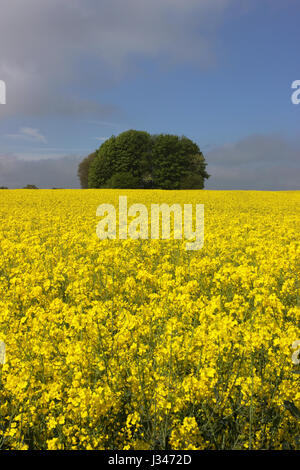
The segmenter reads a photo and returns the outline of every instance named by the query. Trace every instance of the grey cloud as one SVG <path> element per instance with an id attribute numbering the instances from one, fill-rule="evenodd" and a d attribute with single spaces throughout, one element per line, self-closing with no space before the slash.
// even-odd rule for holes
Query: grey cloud
<path id="1" fill-rule="evenodd" d="M 211 176 L 205 185 L 207 189 L 222 189 L 226 190 L 230 189 L 279 190 L 291 190 L 300 189 L 300 143 L 291 141 L 280 136 L 274 135 L 254 135 L 245 138 L 233 144 L 221 146 L 206 152 L 207 170 Z"/>
<path id="2" fill-rule="evenodd" d="M 50 188 L 54 187 L 69 188 L 79 188 L 80 184 L 77 175 L 78 164 L 85 157 L 72 155 L 59 158 L 50 158 L 41 160 L 27 161 L 22 159 L 15 155 L 0 155 L 0 186 L 5 186 L 9 188 L 21 188 L 29 184 L 33 184 L 40 188 Z"/>
<path id="3" fill-rule="evenodd" d="M 102 103 L 92 103 L 72 97 L 64 98 L 64 91 L 70 83 L 86 87 L 90 85 L 101 87 L 101 78 L 107 82 L 118 79 L 133 66 L 132 59 L 145 56 L 152 58 L 164 57 L 164 61 L 174 63 L 189 61 L 206 65 L 214 63 L 214 42 L 217 28 L 227 7 L 238 1 L 234 0 L 146 0 L 74 0 L 67 2 L 59 0 L 2 0 L 0 20 L 0 77 L 7 82 L 7 106 L 0 111 L 2 116 L 24 113 L 38 115 L 47 113 L 68 114 L 72 115 L 87 112 L 105 118 L 113 113 L 114 109 Z M 96 77 L 88 70 L 91 64 L 95 67 Z"/>

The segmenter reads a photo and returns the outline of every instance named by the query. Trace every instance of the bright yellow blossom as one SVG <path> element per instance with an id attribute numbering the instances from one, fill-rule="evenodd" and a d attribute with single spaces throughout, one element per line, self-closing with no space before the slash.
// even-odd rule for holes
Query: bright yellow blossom
<path id="1" fill-rule="evenodd" d="M 298 364 L 298 342 L 292 356 L 291 346 L 299 337 L 299 192 L 206 191 L 26 190 L 0 191 L 0 340 L 2 344 L 0 366 L 0 443 L 2 449 L 210 449 L 267 449 L 296 448 L 300 422 L 282 405 L 286 401 L 300 407 Z M 112 203 L 117 207 L 120 194 L 126 195 L 129 203 L 205 204 L 205 238 L 202 250 L 187 252 L 183 240 L 98 240 L 96 210 L 101 203 Z"/>

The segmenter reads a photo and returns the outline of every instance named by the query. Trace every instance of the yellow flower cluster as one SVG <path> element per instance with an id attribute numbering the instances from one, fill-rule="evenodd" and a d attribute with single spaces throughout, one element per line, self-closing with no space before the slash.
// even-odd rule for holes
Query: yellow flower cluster
<path id="1" fill-rule="evenodd" d="M 299 339 L 299 192 L 86 190 L 12 190 L 0 192 L 0 339 L 5 345 L 5 363 L 0 365 L 0 449 L 267 449 L 296 448 L 300 433 L 299 422 L 283 407 L 286 400 L 300 406 L 299 379 L 292 361 L 292 343 Z M 119 194 L 127 195 L 128 203 L 205 204 L 205 246 L 199 251 L 185 251 L 185 240 L 99 240 L 96 234 L 98 204 L 113 203 L 117 209 Z"/>

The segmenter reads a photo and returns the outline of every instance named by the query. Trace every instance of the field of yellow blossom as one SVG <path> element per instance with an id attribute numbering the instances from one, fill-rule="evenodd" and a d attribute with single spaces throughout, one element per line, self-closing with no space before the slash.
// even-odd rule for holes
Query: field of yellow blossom
<path id="1" fill-rule="evenodd" d="M 5 362 L 0 365 L 0 449 L 96 449 L 100 450 L 143 449 L 299 449 L 300 434 L 299 421 L 283 404 L 288 402 L 300 407 L 299 378 L 291 359 L 293 342 L 299 339 L 299 214 L 300 192 L 101 190 L 1 190 L 0 195 L 0 339 L 6 346 Z M 128 203 L 205 204 L 205 246 L 197 251 L 186 251 L 184 240 L 100 240 L 96 234 L 96 208 L 103 203 L 113 203 L 117 208 L 119 194 L 127 195 Z"/>

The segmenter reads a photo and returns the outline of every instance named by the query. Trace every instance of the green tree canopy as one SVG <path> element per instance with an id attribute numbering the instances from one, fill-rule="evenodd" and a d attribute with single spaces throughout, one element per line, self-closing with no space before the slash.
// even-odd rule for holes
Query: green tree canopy
<path id="1" fill-rule="evenodd" d="M 143 187 L 143 175 L 150 157 L 151 147 L 151 135 L 143 131 L 129 130 L 118 135 L 117 137 L 113 136 L 104 142 L 100 147 L 96 157 L 90 165 L 88 179 L 88 185 L 90 188 L 113 187 L 109 185 L 112 181 L 116 185 L 116 181 L 120 181 L 120 177 L 112 179 L 114 175 L 119 174 L 123 175 L 127 173 L 135 178 L 129 181 L 136 182 L 137 187 Z"/>
<path id="2" fill-rule="evenodd" d="M 91 163 L 89 167 L 88 180 L 88 188 L 98 188 L 105 187 L 105 183 L 112 177 L 115 172 L 115 162 L 117 158 L 116 137 L 113 135 L 102 144 L 98 150 L 95 158 Z"/>
<path id="3" fill-rule="evenodd" d="M 36 185 L 32 184 L 27 184 L 26 186 L 21 189 L 38 189 L 38 187 Z"/>
<path id="4" fill-rule="evenodd" d="M 105 186 L 108 188 L 131 189 L 136 189 L 140 188 L 140 181 L 138 177 L 129 172 L 118 172 L 113 175 L 107 182 Z"/>
<path id="5" fill-rule="evenodd" d="M 209 177 L 206 171 L 206 163 L 203 155 L 196 143 L 184 136 L 180 137 L 168 134 L 151 135 L 144 131 L 130 130 L 120 134 L 116 137 L 112 136 L 104 142 L 96 152 L 88 157 L 79 165 L 81 173 L 85 175 L 83 179 L 86 185 L 86 168 L 88 168 L 87 172 L 88 188 L 135 188 L 180 189 L 202 189 L 204 185 L 204 180 Z"/>
<path id="6" fill-rule="evenodd" d="M 95 158 L 97 154 L 97 150 L 89 155 L 79 164 L 78 169 L 78 175 L 82 189 L 84 189 L 88 188 L 88 178 L 89 168 L 91 163 Z"/>

